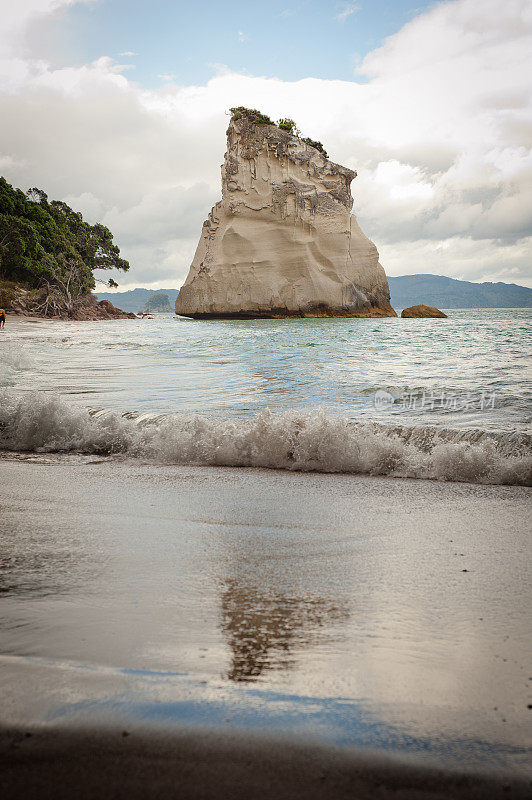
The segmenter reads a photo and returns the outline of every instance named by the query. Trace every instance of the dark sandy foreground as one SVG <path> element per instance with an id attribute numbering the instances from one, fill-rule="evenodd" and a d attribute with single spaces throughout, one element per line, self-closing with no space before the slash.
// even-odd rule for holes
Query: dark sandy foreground
<path id="1" fill-rule="evenodd" d="M 117 730 L 93 731 L 48 730 L 1 730 L 0 735 L 0 796 L 5 800 L 42 798 L 111 799 L 164 798 L 225 799 L 229 800 L 294 799 L 394 798 L 398 800 L 414 798 L 474 798 L 494 800 L 498 798 L 530 798 L 532 785 L 523 779 L 443 771 L 347 750 L 290 744 L 285 740 L 272 742 L 262 738 L 224 734 L 223 739 L 213 733 L 142 733 Z"/>

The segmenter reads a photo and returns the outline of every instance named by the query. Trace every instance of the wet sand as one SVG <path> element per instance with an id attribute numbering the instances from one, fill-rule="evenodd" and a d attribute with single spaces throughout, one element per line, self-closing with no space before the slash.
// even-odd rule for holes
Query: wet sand
<path id="1" fill-rule="evenodd" d="M 14 327 L 16 328 L 30 324 L 38 323 L 51 322 L 55 322 L 55 320 L 51 320 L 47 318 L 40 317 L 27 315 L 22 315 L 7 313 L 6 316 L 6 327 Z"/>
<path id="2" fill-rule="evenodd" d="M 530 721 L 528 548 L 531 492 L 526 488 L 225 468 L 166 467 L 88 457 L 36 455 L 0 458 L 3 516 L 1 695 L 3 797 L 29 797 L 274 797 L 525 797 Z"/>
<path id="3" fill-rule="evenodd" d="M 5 730 L 0 732 L 0 789 L 3 800 L 63 800 L 166 798 L 217 800 L 327 800 L 393 798 L 397 800 L 473 800 L 524 799 L 530 797 L 530 782 L 522 778 L 443 771 L 372 754 L 297 744 L 284 741 L 236 736 L 219 737 L 209 733 L 132 733 L 117 729 L 113 731 L 49 731 Z"/>

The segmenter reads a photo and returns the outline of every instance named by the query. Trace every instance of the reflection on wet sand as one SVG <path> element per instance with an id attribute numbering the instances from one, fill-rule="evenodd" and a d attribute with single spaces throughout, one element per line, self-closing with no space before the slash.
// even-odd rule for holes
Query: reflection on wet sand
<path id="1" fill-rule="evenodd" d="M 250 586 L 242 586 L 234 581 L 228 581 L 221 597 L 221 626 L 231 650 L 231 663 L 226 676 L 233 681 L 254 681 L 266 670 L 287 670 L 296 663 L 296 652 L 306 647 L 331 639 L 331 626 L 347 621 L 349 615 L 345 607 L 320 597 L 296 597 L 284 596 L 273 591 Z"/>
<path id="2" fill-rule="evenodd" d="M 67 544 L 54 534 L 53 525 L 40 525 L 28 530 L 23 520 L 18 523 L 9 519 L 4 519 L 2 527 L 2 544 L 0 554 L 0 594 L 7 596 L 29 596 L 37 598 L 66 594 L 80 584 L 80 578 L 93 579 L 93 564 L 89 565 L 78 535 L 72 534 L 71 541 Z"/>

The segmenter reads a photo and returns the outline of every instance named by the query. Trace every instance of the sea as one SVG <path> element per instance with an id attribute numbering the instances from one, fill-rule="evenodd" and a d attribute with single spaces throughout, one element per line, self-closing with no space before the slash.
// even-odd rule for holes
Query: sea
<path id="1" fill-rule="evenodd" d="M 318 319 L 234 321 L 196 321 L 167 314 L 148 319 L 95 322 L 40 322 L 7 326 L 0 339 L 0 448 L 7 451 L 92 453 L 142 459 L 158 463 L 265 467 L 292 470 L 383 475 L 481 483 L 530 485 L 531 479 L 531 395 L 532 313 L 530 309 L 449 310 L 449 319 Z"/>
<path id="2" fill-rule="evenodd" d="M 134 734 L 144 730 L 215 732 L 225 742 L 233 736 L 273 738 L 277 743 L 310 742 L 321 747 L 371 753 L 451 770 L 530 777 L 530 542 L 532 310 L 528 309 L 450 310 L 447 319 L 334 319 L 194 321 L 169 314 L 134 320 L 70 322 L 10 318 L 0 336 L 0 697 L 0 726 L 21 732 L 92 729 Z"/>

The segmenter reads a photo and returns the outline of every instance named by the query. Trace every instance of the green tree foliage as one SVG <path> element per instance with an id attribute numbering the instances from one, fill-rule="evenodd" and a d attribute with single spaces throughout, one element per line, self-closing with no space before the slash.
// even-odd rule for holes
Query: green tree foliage
<path id="1" fill-rule="evenodd" d="M 266 115 L 255 109 L 251 109 L 241 106 L 239 107 L 235 107 L 230 109 L 232 119 L 237 120 L 245 117 L 255 124 L 265 124 L 274 125 L 273 121 Z"/>
<path id="2" fill-rule="evenodd" d="M 60 293 L 75 291 L 76 295 L 86 294 L 94 288 L 95 282 L 93 271 L 97 269 L 119 269 L 125 271 L 129 270 L 129 263 L 120 257 L 120 252 L 109 229 L 100 224 L 90 225 L 83 220 L 81 213 L 75 212 L 65 203 L 58 201 L 49 201 L 44 191 L 33 187 L 26 193 L 11 186 L 4 178 L 0 176 L 0 278 L 22 284 L 30 288 L 53 285 Z"/>
<path id="3" fill-rule="evenodd" d="M 316 149 L 323 154 L 325 158 L 328 158 L 328 155 L 322 143 L 321 142 L 307 137 L 302 140 L 310 146 Z"/>
<path id="4" fill-rule="evenodd" d="M 287 118 L 282 118 L 277 122 L 277 126 L 281 129 L 291 134 L 295 133 L 296 125 L 293 119 Z"/>

